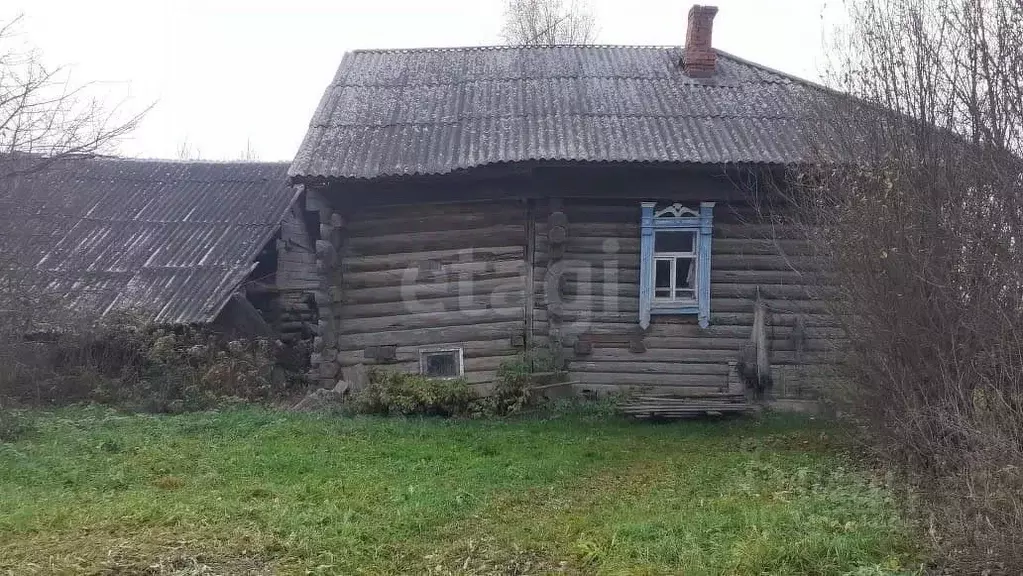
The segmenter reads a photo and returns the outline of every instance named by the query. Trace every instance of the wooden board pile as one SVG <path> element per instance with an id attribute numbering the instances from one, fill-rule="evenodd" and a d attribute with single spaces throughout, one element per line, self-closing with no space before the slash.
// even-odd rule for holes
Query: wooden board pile
<path id="1" fill-rule="evenodd" d="M 754 410 L 754 406 L 747 401 L 743 394 L 721 394 L 712 396 L 690 397 L 664 396 L 636 396 L 622 404 L 619 408 L 622 413 L 641 419 L 676 419 L 706 416 L 721 416 L 729 414 L 741 414 L 750 412 Z"/>

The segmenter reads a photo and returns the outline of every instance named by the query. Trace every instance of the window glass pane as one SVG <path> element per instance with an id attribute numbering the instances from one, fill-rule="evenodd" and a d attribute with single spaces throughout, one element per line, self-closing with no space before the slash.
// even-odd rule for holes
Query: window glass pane
<path id="1" fill-rule="evenodd" d="M 675 299 L 679 299 L 690 300 L 695 300 L 695 291 L 691 289 L 681 289 L 676 291 Z"/>
<path id="2" fill-rule="evenodd" d="M 669 259 L 660 259 L 655 261 L 655 288 L 671 288 L 671 267 L 672 261 Z"/>
<path id="3" fill-rule="evenodd" d="M 691 289 L 695 288 L 696 262 L 695 258 L 678 258 L 676 261 L 676 274 L 675 287 L 679 289 L 687 288 Z"/>
<path id="4" fill-rule="evenodd" d="M 424 375 L 437 378 L 449 378 L 459 376 L 458 355 L 458 351 L 444 351 L 446 352 L 424 353 Z"/>
<path id="5" fill-rule="evenodd" d="M 692 252 L 694 244 L 695 232 L 688 231 L 655 232 L 655 252 Z"/>

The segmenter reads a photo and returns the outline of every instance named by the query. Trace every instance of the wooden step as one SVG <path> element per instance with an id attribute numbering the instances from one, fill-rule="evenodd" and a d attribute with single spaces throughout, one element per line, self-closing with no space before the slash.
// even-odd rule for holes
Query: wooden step
<path id="1" fill-rule="evenodd" d="M 728 414 L 744 413 L 753 411 L 754 407 L 746 401 L 744 395 L 728 394 L 717 394 L 698 397 L 661 396 L 638 396 L 620 405 L 618 411 L 637 418 L 646 419 L 656 418 L 669 419 L 710 415 L 717 416 Z"/>

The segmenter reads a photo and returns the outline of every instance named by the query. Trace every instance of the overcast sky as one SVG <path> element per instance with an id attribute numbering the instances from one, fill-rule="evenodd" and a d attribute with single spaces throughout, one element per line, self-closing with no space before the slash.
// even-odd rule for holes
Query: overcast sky
<path id="1" fill-rule="evenodd" d="M 39 0 L 5 0 L 0 6 L 0 21 L 23 13 L 22 36 L 41 52 L 47 64 L 71 66 L 74 82 L 96 82 L 95 91 L 112 102 L 122 102 L 126 110 L 140 110 L 155 102 L 140 128 L 120 145 L 119 153 L 129 156 L 175 158 L 184 144 L 204 159 L 236 159 L 250 146 L 261 160 L 291 160 L 313 112 L 344 51 L 361 48 L 441 47 L 499 44 L 504 0 Z M 823 32 L 831 29 L 840 0 L 717 0 L 720 11 L 715 21 L 714 45 L 722 50 L 804 78 L 817 79 L 824 63 Z M 597 21 L 599 43 L 677 45 L 684 43 L 687 12 L 692 2 L 683 0 L 589 0 Z"/>

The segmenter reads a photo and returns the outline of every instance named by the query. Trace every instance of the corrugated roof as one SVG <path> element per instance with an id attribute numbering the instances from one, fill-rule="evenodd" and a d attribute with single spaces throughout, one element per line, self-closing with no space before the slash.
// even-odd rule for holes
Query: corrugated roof
<path id="1" fill-rule="evenodd" d="M 316 111 L 289 173 L 299 181 L 321 178 L 369 178 L 421 174 L 439 174 L 496 163 L 534 161 L 717 163 L 793 163 L 811 160 L 809 111 L 827 91 L 817 86 L 720 52 L 715 76 L 703 79 L 691 78 L 681 70 L 681 47 L 548 46 L 359 51 L 346 54 Z"/>
<path id="2" fill-rule="evenodd" d="M 0 265 L 10 280 L 22 273 L 34 290 L 65 300 L 73 308 L 104 314 L 112 310 L 135 310 L 161 323 L 210 322 L 253 268 L 256 256 L 273 235 L 298 192 L 287 184 L 287 163 L 231 163 L 101 159 L 64 161 L 36 174 L 0 180 Z"/>

